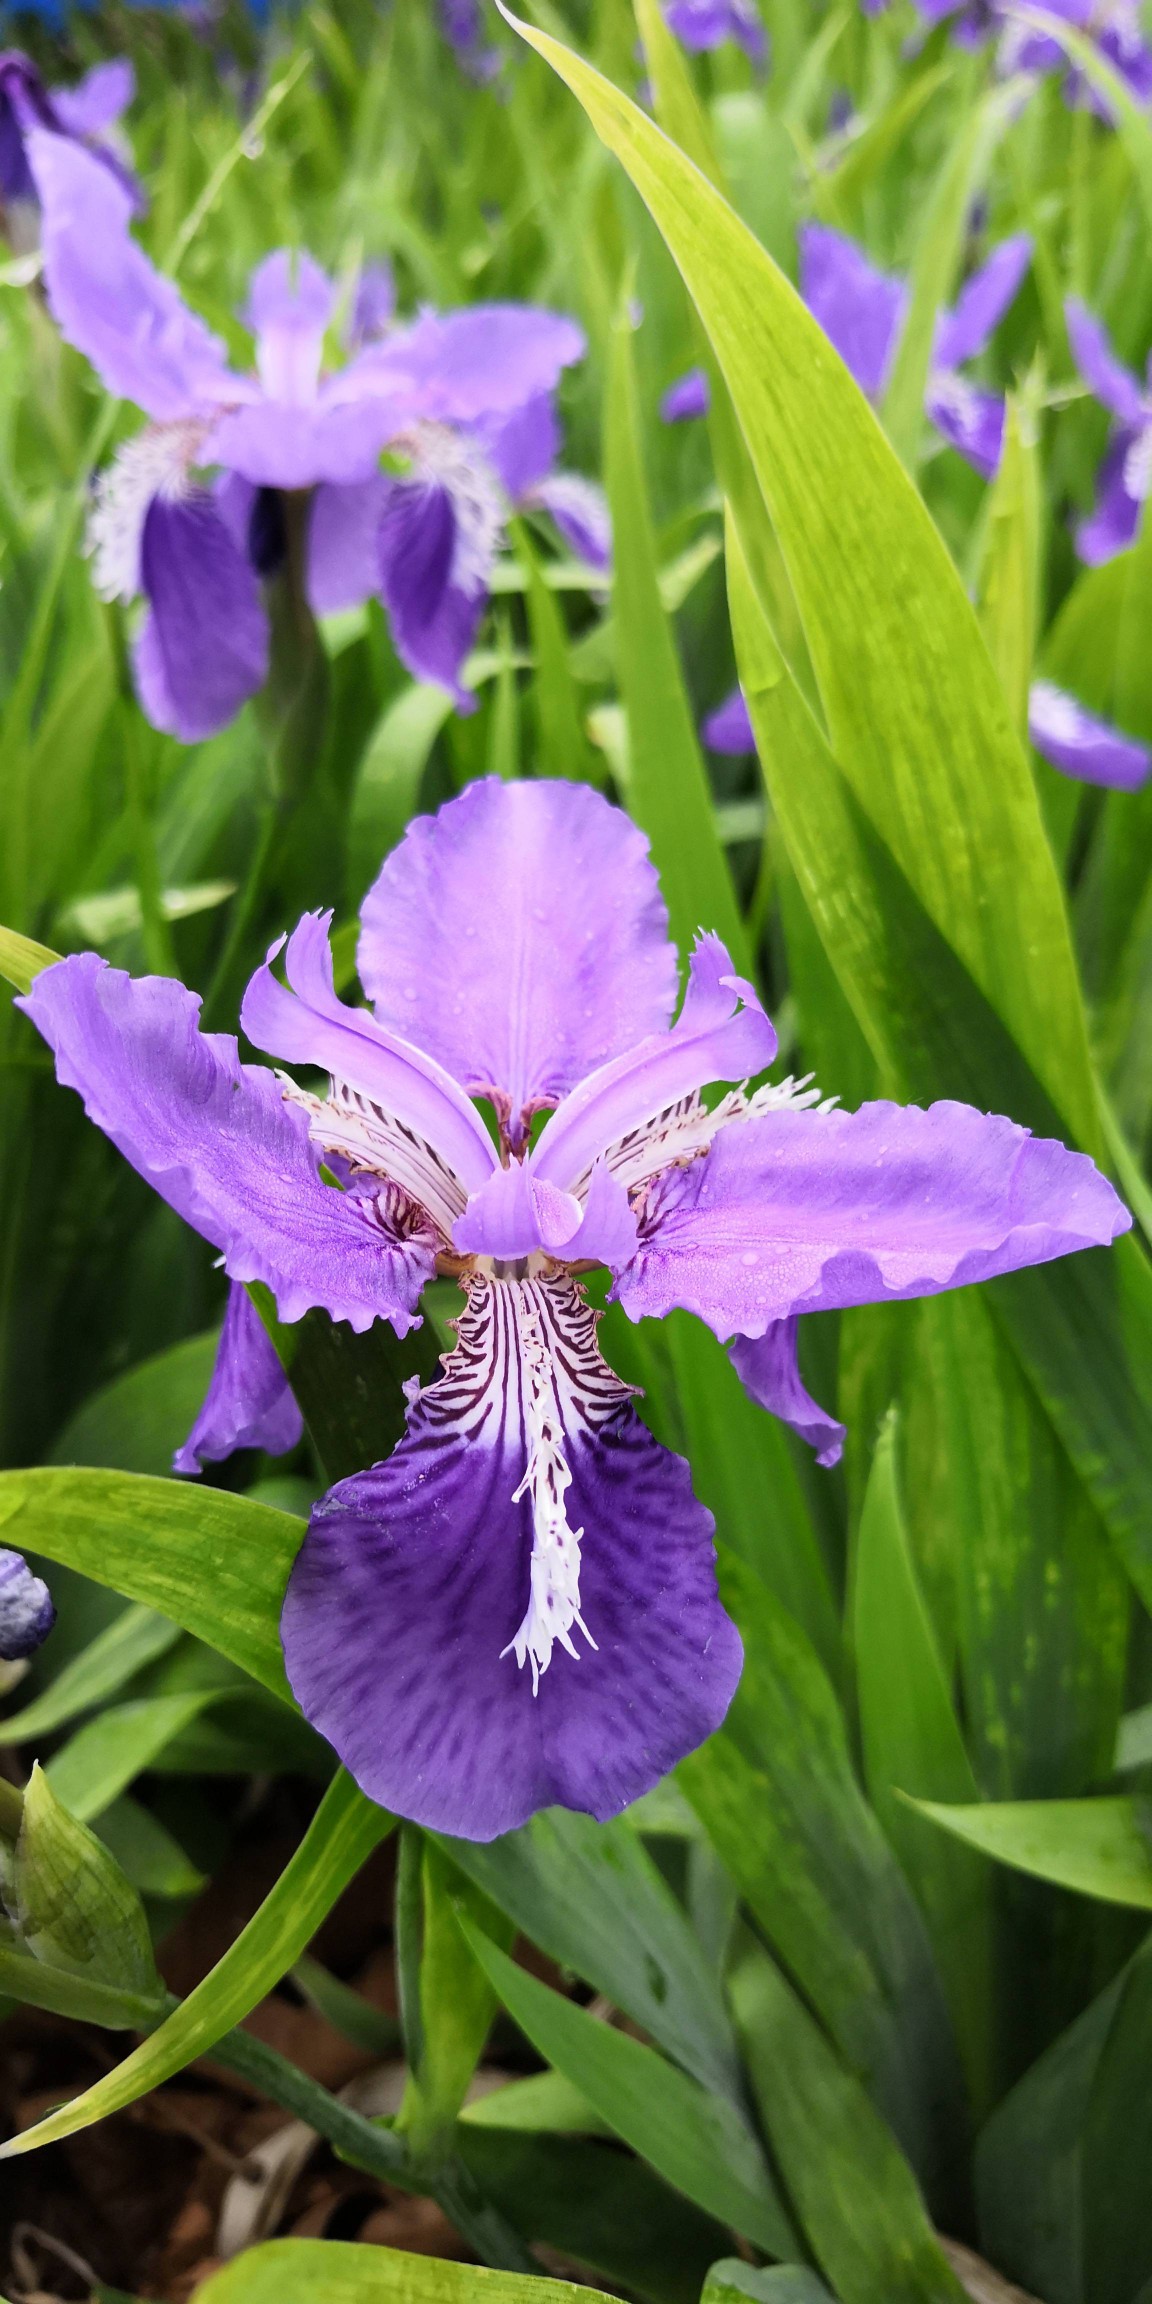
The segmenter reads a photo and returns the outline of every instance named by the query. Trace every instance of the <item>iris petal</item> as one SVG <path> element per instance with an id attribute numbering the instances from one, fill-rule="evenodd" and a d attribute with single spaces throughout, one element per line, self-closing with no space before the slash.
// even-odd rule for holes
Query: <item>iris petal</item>
<path id="1" fill-rule="evenodd" d="M 298 1444 L 303 1434 L 303 1421 L 275 1348 L 245 1287 L 232 1283 L 209 1389 L 188 1437 L 173 1459 L 173 1472 L 194 1477 L 206 1462 L 221 1462 L 240 1448 L 258 1448 L 273 1456 L 286 1454 Z"/>
<path id="2" fill-rule="evenodd" d="M 489 1840 L 556 1802 L 605 1819 L 629 1804 L 721 1723 L 740 1673 L 741 1644 L 716 1595 L 711 1516 L 693 1497 L 687 1465 L 656 1444 L 596 1351 L 594 1317 L 570 1282 L 475 1283 L 443 1378 L 417 1398 L 406 1435 L 388 1462 L 336 1486 L 316 1509 L 289 1585 L 281 1626 L 289 1677 L 301 1705 L 373 1800 L 426 1826 L 468 1839 Z M 563 1570 L 536 1579 L 541 1611 L 551 1591 L 567 1621 L 537 1678 L 515 1661 L 533 1594 L 534 1496 L 523 1484 L 536 1454 L 536 1501 L 550 1472 L 538 1414 L 531 1432 L 528 1314 L 543 1337 L 568 1486 L 561 1494 L 567 1531 L 578 1540 L 579 1624 L 562 1604 Z"/>

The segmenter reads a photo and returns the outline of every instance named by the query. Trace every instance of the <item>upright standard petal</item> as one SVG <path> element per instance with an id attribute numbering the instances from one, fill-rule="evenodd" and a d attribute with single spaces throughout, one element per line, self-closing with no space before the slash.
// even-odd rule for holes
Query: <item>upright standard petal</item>
<path id="1" fill-rule="evenodd" d="M 578 324 L 564 316 L 526 305 L 489 303 L 442 316 L 430 312 L 360 357 L 345 374 L 348 392 L 385 389 L 403 399 L 410 418 L 469 424 L 518 409 L 538 394 L 551 391 L 565 367 L 582 358 L 586 342 Z"/>
<path id="2" fill-rule="evenodd" d="M 1049 681 L 1037 681 L 1030 690 L 1028 720 L 1030 738 L 1036 750 L 1059 772 L 1082 781 L 1128 791 L 1138 789 L 1147 781 L 1152 765 L 1152 750 L 1089 711 L 1073 697 Z"/>
<path id="3" fill-rule="evenodd" d="M 729 1356 L 748 1393 L 757 1404 L 786 1423 L 815 1450 L 818 1465 L 828 1468 L 840 1461 L 847 1429 L 821 1409 L 808 1393 L 800 1376 L 797 1354 L 798 1319 L 794 1317 L 771 1322 L 759 1338 L 739 1337 L 731 1344 Z"/>
<path id="4" fill-rule="evenodd" d="M 741 689 L 737 686 L 723 703 L 704 719 L 701 732 L 705 743 L 710 750 L 722 755 L 745 756 L 755 752 L 755 738 L 747 706 Z"/>
<path id="5" fill-rule="evenodd" d="M 75 137 L 97 137 L 113 127 L 132 103 L 135 93 L 135 71 L 130 58 L 112 58 L 92 68 L 72 87 L 55 86 L 50 92 L 51 104 L 66 131 Z"/>
<path id="6" fill-rule="evenodd" d="M 646 1039 L 590 1074 L 562 1101 L 530 1157 L 537 1177 L 570 1190 L 600 1156 L 641 1126 L 709 1083 L 745 1080 L 767 1069 L 776 1054 L 777 1036 L 753 986 L 737 975 L 726 949 L 717 936 L 699 936 L 690 963 L 688 984 L 680 1015 L 670 1030 Z"/>
<path id="7" fill-rule="evenodd" d="M 560 451 L 561 432 L 551 393 L 542 391 L 508 414 L 500 415 L 474 427 L 474 436 L 478 439 L 509 500 L 517 504 L 549 473 Z"/>
<path id="8" fill-rule="evenodd" d="M 1065 311 L 1069 339 L 1074 359 L 1084 381 L 1095 397 L 1115 414 L 1126 427 L 1139 428 L 1145 419 L 1145 405 L 1140 385 L 1130 371 L 1115 356 L 1103 327 L 1077 298 L 1066 300 Z"/>
<path id="9" fill-rule="evenodd" d="M 811 224 L 800 229 L 800 289 L 806 303 L 867 397 L 878 399 L 882 393 L 907 308 L 907 292 L 902 282 L 877 270 L 850 239 L 828 228 Z"/>
<path id="10" fill-rule="evenodd" d="M 281 249 L 265 258 L 252 275 L 244 319 L 256 338 L 257 368 L 265 391 L 273 400 L 292 405 L 307 405 L 316 399 L 325 335 L 334 307 L 334 288 L 328 276 L 306 252 Z"/>
<path id="11" fill-rule="evenodd" d="M 474 783 L 436 815 L 413 822 L 363 902 L 359 973 L 381 1023 L 428 1050 L 471 1094 L 490 1096 L 519 1145 L 533 1110 L 556 1102 L 590 1072 L 666 1025 L 676 997 L 676 955 L 668 937 L 667 915 L 643 833 L 588 786 L 553 780 L 506 783 L 492 778 Z"/>
<path id="12" fill-rule="evenodd" d="M 89 359 L 109 391 L 134 402 L 157 420 L 167 421 L 205 412 L 222 400 L 244 396 L 244 386 L 229 372 L 224 346 L 186 306 L 172 282 L 158 273 L 130 237 L 133 197 L 103 161 L 78 143 L 38 128 L 27 138 L 27 151 L 40 202 L 45 285 L 51 310 L 65 337 Z"/>
<path id="13" fill-rule="evenodd" d="M 934 349 L 934 363 L 944 369 L 952 369 L 978 356 L 1016 296 L 1031 259 L 1032 241 L 1029 234 L 1018 234 L 999 244 L 983 265 L 974 272 L 964 286 L 953 311 L 942 315 Z"/>
<path id="14" fill-rule="evenodd" d="M 206 1462 L 221 1462 L 241 1448 L 260 1449 L 273 1456 L 284 1455 L 297 1446 L 303 1434 L 303 1421 L 275 1347 L 245 1287 L 232 1282 L 209 1389 L 188 1437 L 173 1459 L 173 1472 L 195 1477 Z"/>
<path id="15" fill-rule="evenodd" d="M 19 1003 L 54 1050 L 60 1083 L 78 1090 L 90 1116 L 167 1203 L 220 1250 L 226 1271 L 235 1281 L 262 1281 L 274 1292 L 281 1318 L 291 1323 L 315 1305 L 362 1332 L 377 1317 L 389 1319 L 402 1334 L 411 1326 L 421 1288 L 434 1272 L 436 1245 L 426 1229 L 383 1198 L 331 1189 L 321 1178 L 304 1111 L 286 1100 L 281 1085 L 267 1069 L 240 1065 L 232 1037 L 200 1033 L 199 998 L 174 981 L 157 977 L 135 980 L 88 952 L 43 970 Z"/>
<path id="16" fill-rule="evenodd" d="M 739 1678 L 742 1647 L 716 1596 L 711 1516 L 693 1497 L 688 1466 L 655 1443 L 596 1349 L 594 1316 L 569 1281 L 474 1282 L 443 1377 L 415 1401 L 406 1435 L 389 1461 L 334 1488 L 316 1509 L 288 1587 L 281 1627 L 289 1679 L 303 1709 L 373 1800 L 430 1828 L 481 1841 L 516 1828 L 538 1809 L 558 1803 L 604 1819 L 618 1813 L 720 1724 Z"/>
<path id="17" fill-rule="evenodd" d="M 920 1110 L 877 1101 L 854 1111 L 783 1108 L 723 1128 L 702 1160 L 657 1178 L 642 1212 L 638 1257 L 617 1285 L 620 1302 L 633 1320 L 683 1307 L 696 1312 L 719 1336 L 762 1336 L 769 1324 L 798 1312 L 931 1294 L 1108 1242 L 1131 1225 L 1130 1215 L 1090 1159 L 1001 1118 L 949 1101 Z"/>
<path id="18" fill-rule="evenodd" d="M 267 964 L 254 974 L 245 992 L 241 1013 L 242 1028 L 254 1045 L 283 1060 L 321 1068 L 341 1083 L 367 1097 L 433 1147 L 468 1192 L 479 1191 L 497 1165 L 496 1154 L 481 1119 L 458 1084 L 430 1053 L 388 1030 L 366 1010 L 349 1008 L 335 995 L 329 933 L 332 915 L 306 914 L 288 940 L 284 955 L 288 989 L 279 984 Z"/>
<path id="19" fill-rule="evenodd" d="M 140 582 L 151 609 L 133 659 L 141 701 L 154 725 L 190 743 L 209 737 L 227 726 L 245 701 L 259 690 L 268 674 L 269 626 L 253 568 L 239 550 L 210 493 L 198 489 L 182 498 L 153 497 L 144 521 L 140 551 Z"/>
<path id="20" fill-rule="evenodd" d="M 11 1662 L 26 1658 L 42 1645 L 55 1624 L 56 1610 L 48 1585 L 34 1574 L 20 1553 L 7 1548 L 0 1548 L 0 1660 Z"/>

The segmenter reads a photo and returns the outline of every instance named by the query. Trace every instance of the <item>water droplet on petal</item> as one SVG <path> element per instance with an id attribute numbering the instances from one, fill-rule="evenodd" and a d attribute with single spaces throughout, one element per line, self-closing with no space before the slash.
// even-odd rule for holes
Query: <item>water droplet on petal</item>
<path id="1" fill-rule="evenodd" d="M 754 1267 L 758 1262 L 758 1252 L 750 1249 L 743 1252 L 742 1259 L 742 1263 L 747 1267 Z"/>

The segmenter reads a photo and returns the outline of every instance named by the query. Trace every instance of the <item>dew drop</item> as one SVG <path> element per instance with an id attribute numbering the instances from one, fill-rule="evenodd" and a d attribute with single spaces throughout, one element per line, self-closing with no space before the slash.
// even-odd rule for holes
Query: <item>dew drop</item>
<path id="1" fill-rule="evenodd" d="M 750 1249 L 743 1252 L 742 1259 L 742 1263 L 747 1267 L 754 1267 L 758 1262 L 758 1252 Z"/>

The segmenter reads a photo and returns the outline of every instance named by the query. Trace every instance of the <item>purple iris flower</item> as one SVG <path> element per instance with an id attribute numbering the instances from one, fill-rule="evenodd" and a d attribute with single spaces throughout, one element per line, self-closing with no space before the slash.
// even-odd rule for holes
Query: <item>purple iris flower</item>
<path id="1" fill-rule="evenodd" d="M 1034 682 L 1029 695 L 1028 726 L 1032 745 L 1053 767 L 1069 777 L 1124 791 L 1136 790 L 1146 782 L 1152 767 L 1152 750 L 1086 709 L 1077 699 L 1047 680 Z"/>
<path id="2" fill-rule="evenodd" d="M 1136 0 L 1042 0 L 1043 12 L 1073 27 L 1091 40 L 1105 60 L 1112 65 L 1138 102 L 1146 105 L 1152 96 L 1152 51 L 1144 39 Z M 1002 72 L 1058 70 L 1066 66 L 1066 54 L 1058 38 L 1019 23 L 1009 22 L 1003 33 L 997 62 Z M 1083 75 L 1074 67 L 1066 69 L 1063 83 L 1065 100 L 1075 106 L 1086 104 L 1101 118 L 1110 122 L 1113 114 L 1105 98 L 1085 83 Z"/>
<path id="3" fill-rule="evenodd" d="M 1148 383 L 1142 384 L 1114 354 L 1104 328 L 1078 300 L 1069 298 L 1065 310 L 1070 344 L 1078 369 L 1090 391 L 1118 420 L 1097 479 L 1097 499 L 1090 517 L 1078 524 L 1074 536 L 1078 557 L 1089 565 L 1102 564 L 1133 544 L 1140 522 L 1141 508 L 1152 481 L 1152 356 L 1149 361 Z"/>
<path id="4" fill-rule="evenodd" d="M 56 1609 L 47 1585 L 31 1571 L 21 1554 L 6 1548 L 0 1548 L 0 1661 L 9 1662 L 28 1657 L 44 1642 L 55 1623 Z"/>
<path id="5" fill-rule="evenodd" d="M 112 133 L 135 92 L 133 65 L 126 59 L 111 60 L 94 68 L 73 87 L 47 88 L 36 66 L 19 50 L 0 51 L 0 201 L 6 238 L 21 254 L 37 246 L 39 198 L 26 148 L 29 135 L 37 128 L 75 141 L 115 176 L 139 214 L 145 204 L 140 188 L 124 163 Z"/>
<path id="6" fill-rule="evenodd" d="M 664 12 L 667 23 L 685 47 L 694 53 L 712 50 L 729 41 L 736 43 L 755 66 L 763 68 L 767 60 L 767 35 L 755 0 L 667 0 Z"/>
<path id="7" fill-rule="evenodd" d="M 706 371 L 698 367 L 693 367 L 673 383 L 664 394 L 660 402 L 659 413 L 665 424 L 705 417 L 710 407 L 710 386 Z"/>
<path id="8" fill-rule="evenodd" d="M 636 1798 L 722 1721 L 741 1671 L 742 1645 L 717 1596 L 710 1513 L 694 1498 L 688 1465 L 656 1443 L 601 1354 L 580 1275 L 603 1264 L 631 1320 L 688 1308 L 726 1340 L 749 1393 L 833 1462 L 844 1432 L 804 1391 L 795 1358 L 798 1314 L 933 1293 L 1110 1241 L 1131 1219 L 1090 1159 L 960 1103 L 837 1110 L 794 1082 L 750 1088 L 777 1052 L 772 1023 L 715 935 L 698 936 L 676 1021 L 677 957 L 644 835 L 587 785 L 488 779 L 409 828 L 364 900 L 357 967 L 372 1008 L 349 1008 L 334 995 L 327 915 L 308 915 L 249 983 L 241 1019 L 252 1044 L 329 1082 L 316 1093 L 239 1058 L 234 1040 L 198 1031 L 198 998 L 167 978 L 132 979 L 89 952 L 45 968 L 20 1004 L 55 1051 L 58 1076 L 167 1201 L 213 1242 L 232 1281 L 268 1285 L 286 1322 L 318 1304 L 359 1331 L 384 1318 L 405 1333 L 434 1272 L 457 1275 L 465 1302 L 440 1379 L 411 1393 L 406 1432 L 390 1459 L 333 1487 L 315 1509 L 284 1600 L 282 1631 L 288 1675 L 302 1708 L 375 1801 L 437 1830 L 487 1840 L 554 1802 L 608 1818 Z M 743 1082 L 708 1104 L 705 1087 Z"/>
<path id="9" fill-rule="evenodd" d="M 480 84 L 491 81 L 500 70 L 500 51 L 484 38 L 482 0 L 439 0 L 439 20 L 443 36 L 453 50 L 461 69 L 467 77 Z"/>
<path id="10" fill-rule="evenodd" d="M 715 753 L 740 757 L 753 754 L 756 750 L 755 739 L 747 706 L 741 689 L 737 686 L 717 708 L 702 721 L 702 733 L 706 746 Z"/>
<path id="11" fill-rule="evenodd" d="M 256 343 L 256 374 L 233 373 L 222 345 L 134 244 L 125 190 L 86 151 L 52 132 L 36 130 L 26 144 L 41 203 L 45 279 L 51 307 L 64 335 L 88 356 L 110 392 L 135 402 L 153 421 L 122 448 L 97 485 L 89 536 L 97 588 L 105 598 L 145 598 L 148 608 L 133 651 L 140 701 L 153 724 L 192 742 L 222 729 L 268 676 L 269 623 L 261 586 L 284 561 L 287 493 L 309 495 L 306 588 L 316 613 L 356 605 L 376 593 L 388 609 L 398 653 L 415 676 L 442 682 L 467 707 L 459 673 L 479 626 L 506 513 L 512 423 L 532 408 L 537 459 L 524 487 L 562 523 L 565 493 L 589 486 L 550 470 L 558 439 L 548 397 L 564 367 L 582 356 L 585 341 L 574 321 L 524 305 L 483 305 L 442 317 L 429 313 L 390 333 L 374 335 L 334 374 L 321 371 L 335 300 L 332 283 L 310 256 L 275 252 L 253 274 L 245 316 Z M 386 448 L 408 460 L 403 477 L 380 469 Z"/>
<path id="12" fill-rule="evenodd" d="M 1031 238 L 1021 233 L 1001 243 L 965 283 L 954 310 L 940 314 L 924 408 L 935 429 L 986 479 L 995 475 L 1003 446 L 1004 398 L 976 386 L 960 373 L 961 366 L 981 353 L 1018 291 L 1031 256 Z M 809 223 L 800 232 L 800 286 L 804 299 L 866 395 L 875 402 L 882 398 L 907 312 L 907 291 L 903 281 L 879 271 L 850 239 L 826 227 Z"/>

